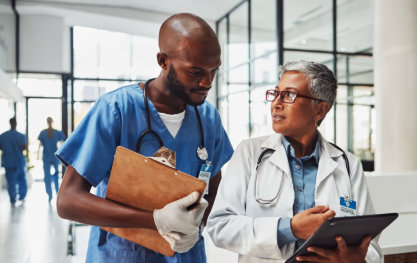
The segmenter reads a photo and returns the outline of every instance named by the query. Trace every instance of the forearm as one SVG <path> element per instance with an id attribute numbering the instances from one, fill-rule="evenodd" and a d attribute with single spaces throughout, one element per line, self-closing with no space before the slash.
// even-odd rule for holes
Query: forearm
<path id="1" fill-rule="evenodd" d="M 63 218 L 87 224 L 100 226 L 117 227 L 126 227 L 145 228 L 156 229 L 152 211 L 143 211 L 123 205 L 117 203 L 94 195 L 90 193 L 91 185 L 75 171 L 75 169 L 69 166 L 65 175 L 60 189 L 58 194 L 57 205 L 58 214 Z"/>

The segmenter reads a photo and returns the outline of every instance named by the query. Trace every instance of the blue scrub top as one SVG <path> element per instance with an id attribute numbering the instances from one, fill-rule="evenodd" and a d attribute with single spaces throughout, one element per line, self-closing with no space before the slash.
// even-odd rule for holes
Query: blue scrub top
<path id="1" fill-rule="evenodd" d="M 67 138 L 66 137 L 62 132 L 54 129 L 53 131 L 53 135 L 52 137 L 48 137 L 48 133 L 47 129 L 45 129 L 39 134 L 38 139 L 42 144 L 43 148 L 43 160 L 55 160 L 56 158 L 54 154 L 57 150 L 57 144 L 59 141 L 63 141 Z"/>
<path id="2" fill-rule="evenodd" d="M 120 145 L 131 150 L 135 151 L 137 141 L 140 135 L 147 127 L 146 113 L 144 103 L 143 90 L 135 84 L 120 88 L 101 97 L 68 139 L 56 153 L 57 157 L 66 165 L 70 165 L 92 185 L 97 187 L 96 194 L 101 197 L 105 197 L 108 182 L 116 147 Z M 170 258 L 152 251 L 93 226 L 91 230 L 86 262 L 205 262 L 204 240 L 200 237 L 199 241 L 188 253 L 176 253 L 174 257 Z M 192 106 L 187 105 L 183 123 L 174 139 L 163 123 L 154 105 L 149 100 L 149 107 L 152 128 L 162 139 L 164 146 L 176 152 L 176 169 L 197 177 L 201 166 L 204 162 L 199 159 L 196 152 L 197 147 L 201 145 L 200 129 L 196 113 Z M 224 164 L 229 160 L 233 152 L 232 146 L 224 129 L 218 111 L 207 101 L 198 107 L 203 126 L 205 146 L 208 152 L 208 160 L 213 164 L 212 177 L 216 175 Z M 146 156 L 152 156 L 160 147 L 156 138 L 150 135 L 143 138 L 140 153 Z"/>
<path id="3" fill-rule="evenodd" d="M 11 130 L 7 131 L 0 135 L 0 146 L 2 150 L 2 167 L 9 168 L 15 168 L 24 167 L 26 163 L 25 158 L 23 154 L 23 146 L 27 144 L 27 140 L 25 135 L 15 130 Z"/>

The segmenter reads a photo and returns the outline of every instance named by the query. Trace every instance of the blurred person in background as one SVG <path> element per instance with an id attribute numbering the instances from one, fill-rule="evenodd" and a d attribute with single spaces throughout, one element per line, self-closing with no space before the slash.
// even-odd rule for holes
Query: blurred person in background
<path id="1" fill-rule="evenodd" d="M 11 128 L 9 131 L 7 131 L 0 135 L 0 149 L 2 152 L 1 165 L 5 168 L 5 172 L 7 183 L 7 188 L 10 199 L 11 205 L 14 206 L 17 201 L 22 201 L 25 199 L 27 192 L 27 185 L 25 167 L 26 169 L 26 160 L 23 151 L 27 149 L 27 139 L 25 135 L 21 133 L 16 130 L 17 124 L 16 118 L 11 118 L 9 121 Z"/>
<path id="2" fill-rule="evenodd" d="M 58 169 L 59 161 L 54 154 L 58 148 L 57 146 L 58 142 L 63 142 L 66 138 L 63 132 L 57 130 L 52 127 L 53 120 L 50 116 L 47 119 L 48 128 L 40 132 L 38 139 L 43 147 L 43 158 L 42 156 L 44 175 L 44 180 L 46 193 L 48 194 L 48 201 L 51 201 L 52 197 L 53 197 L 52 192 L 51 184 L 54 183 L 55 188 L 55 192 L 58 193 L 59 186 L 58 175 L 59 171 Z M 51 175 L 51 168 L 53 168 L 54 173 Z"/>

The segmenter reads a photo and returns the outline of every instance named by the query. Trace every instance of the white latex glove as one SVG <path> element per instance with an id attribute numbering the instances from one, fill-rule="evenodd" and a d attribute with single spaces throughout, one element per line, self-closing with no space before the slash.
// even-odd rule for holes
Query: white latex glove
<path id="1" fill-rule="evenodd" d="M 191 249 L 195 244 L 198 240 L 199 236 L 199 232 L 197 230 L 197 232 L 190 234 L 184 234 L 176 232 L 170 232 L 166 234 L 162 235 L 162 236 L 170 245 L 172 249 L 173 250 L 180 253 L 184 253 Z"/>
<path id="2" fill-rule="evenodd" d="M 162 235 L 166 234 L 170 232 L 176 232 L 184 234 L 192 234 L 196 232 L 198 233 L 199 226 L 203 216 L 204 212 L 208 205 L 208 203 L 203 197 L 190 211 L 186 208 L 198 201 L 199 196 L 198 192 L 194 192 L 183 198 L 177 200 L 166 205 L 161 209 L 155 209 L 153 213 L 154 221 L 159 233 Z"/>

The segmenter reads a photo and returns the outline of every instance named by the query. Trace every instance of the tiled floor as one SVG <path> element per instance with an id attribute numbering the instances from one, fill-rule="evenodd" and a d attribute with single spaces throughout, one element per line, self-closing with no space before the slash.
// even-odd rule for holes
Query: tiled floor
<path id="1" fill-rule="evenodd" d="M 76 238 L 75 247 L 75 256 L 67 256 L 68 230 L 69 222 L 58 217 L 56 212 L 55 197 L 49 205 L 43 182 L 36 177 L 29 190 L 25 203 L 19 203 L 14 207 L 10 206 L 8 195 L 6 189 L 1 189 L 0 194 L 0 262 L 7 263 L 80 263 L 85 261 L 85 257 L 89 230 L 89 226 L 80 226 L 75 228 Z M 205 234 L 208 263 L 226 262 L 231 263 L 237 262 L 237 255 L 225 250 L 216 248 L 211 242 L 206 232 Z M 3 178 L 4 182 L 4 175 L 0 174 Z"/>

